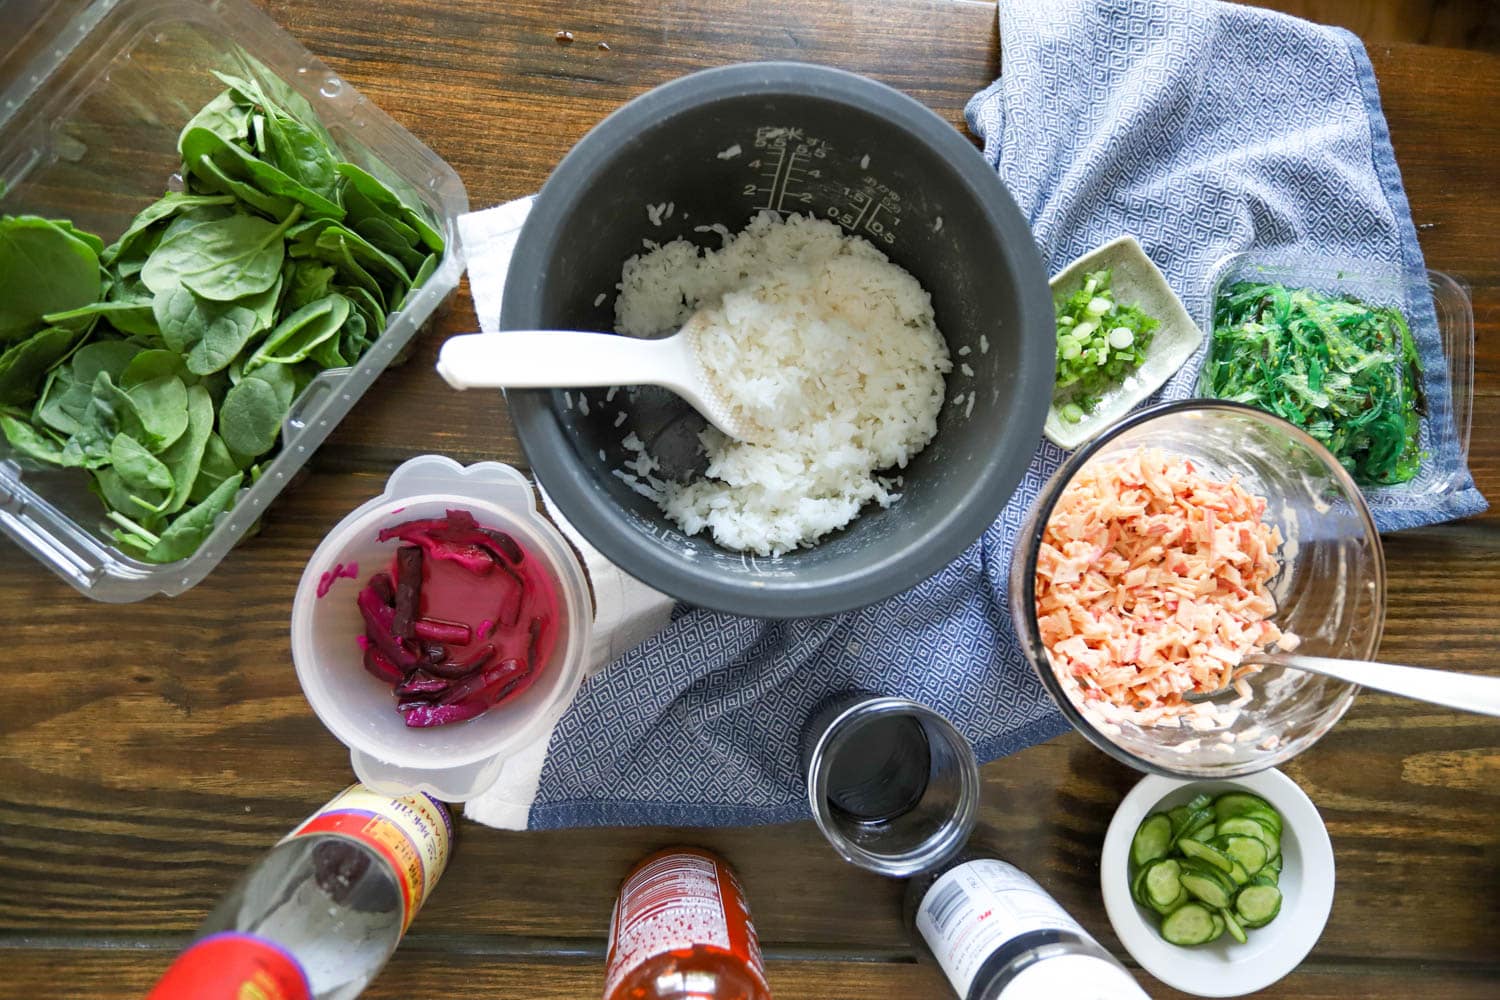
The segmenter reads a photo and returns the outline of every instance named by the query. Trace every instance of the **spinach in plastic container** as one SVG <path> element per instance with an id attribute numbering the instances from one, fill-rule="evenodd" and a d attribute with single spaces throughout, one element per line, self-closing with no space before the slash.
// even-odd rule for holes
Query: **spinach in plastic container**
<path id="1" fill-rule="evenodd" d="M 135 558 L 158 564 L 190 557 L 277 450 L 281 429 L 298 393 L 323 369 L 354 364 L 383 331 L 386 321 L 435 270 L 446 247 L 427 217 L 366 171 L 343 160 L 328 132 L 292 88 L 215 73 L 226 88 L 187 122 L 177 138 L 186 190 L 168 193 L 139 213 L 111 245 L 63 220 L 24 216 L 0 217 L 0 429 L 13 452 L 33 462 L 88 470 L 118 546 Z"/>

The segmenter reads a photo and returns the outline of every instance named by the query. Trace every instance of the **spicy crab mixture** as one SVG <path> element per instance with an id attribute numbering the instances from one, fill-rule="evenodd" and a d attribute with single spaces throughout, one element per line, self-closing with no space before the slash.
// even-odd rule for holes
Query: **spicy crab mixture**
<path id="1" fill-rule="evenodd" d="M 1222 480 L 1204 473 L 1190 460 L 1145 448 L 1088 463 L 1064 490 L 1047 523 L 1036 564 L 1036 606 L 1039 630 L 1055 673 L 1087 703 L 1106 702 L 1131 712 L 1142 724 L 1176 717 L 1188 709 L 1184 694 L 1219 690 L 1236 680 L 1243 655 L 1276 641 L 1284 650 L 1297 642 L 1269 620 L 1277 608 L 1266 584 L 1279 572 L 1280 530 L 1264 521 L 1268 501 L 1247 491 L 1234 479 Z"/>

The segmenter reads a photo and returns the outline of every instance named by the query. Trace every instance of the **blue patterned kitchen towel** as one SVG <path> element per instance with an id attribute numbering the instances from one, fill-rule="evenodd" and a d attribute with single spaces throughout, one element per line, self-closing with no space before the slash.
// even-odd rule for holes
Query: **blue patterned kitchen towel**
<path id="1" fill-rule="evenodd" d="M 1292 248 L 1422 267 L 1422 259 L 1386 131 L 1370 61 L 1353 35 L 1264 11 L 1201 0 L 999 0 L 1004 76 L 969 104 L 969 123 L 1028 218 L 1052 268 L 1121 233 L 1134 233 L 1197 316 L 1209 267 L 1228 253 L 1254 247 Z M 769 622 L 680 607 L 669 627 L 592 678 L 555 729 L 529 820 L 532 827 L 620 824 L 722 825 L 786 821 L 807 815 L 797 763 L 798 730 L 811 708 L 832 691 L 860 688 L 915 697 L 948 715 L 987 761 L 1058 734 L 1065 726 L 1025 663 L 1008 620 L 1005 583 L 1016 529 L 1063 452 L 1045 442 L 1010 504 L 984 537 L 948 568 L 907 593 L 867 609 L 827 619 Z M 1463 488 L 1443 495 L 1379 497 L 1376 519 L 1388 530 L 1473 514 L 1486 505 L 1464 471 Z M 1414 324 L 1427 364 L 1440 363 L 1429 303 Z M 1162 392 L 1167 398 L 1186 395 L 1195 374 L 1186 370 Z"/>

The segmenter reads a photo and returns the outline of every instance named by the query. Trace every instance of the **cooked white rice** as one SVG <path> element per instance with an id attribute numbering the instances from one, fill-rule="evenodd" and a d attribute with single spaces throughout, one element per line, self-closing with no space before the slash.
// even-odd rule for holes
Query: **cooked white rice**
<path id="1" fill-rule="evenodd" d="M 681 485 L 649 476 L 657 467 L 632 433 L 625 446 L 638 454 L 620 477 L 655 498 L 669 518 L 690 535 L 708 529 L 719 546 L 760 555 L 776 555 L 816 541 L 850 522 L 869 501 L 888 507 L 899 497 L 900 478 L 877 477 L 876 471 L 902 467 L 934 437 L 945 392 L 943 375 L 953 368 L 945 343 L 935 324 L 929 295 L 914 278 L 866 241 L 825 220 L 766 212 L 717 251 L 703 251 L 681 238 L 626 260 L 616 302 L 616 331 L 647 338 L 677 330 L 696 309 L 705 308 L 713 321 L 704 340 L 704 360 L 733 403 L 758 428 L 757 445 L 729 439 L 711 427 L 701 436 L 710 459 L 706 476 Z"/>

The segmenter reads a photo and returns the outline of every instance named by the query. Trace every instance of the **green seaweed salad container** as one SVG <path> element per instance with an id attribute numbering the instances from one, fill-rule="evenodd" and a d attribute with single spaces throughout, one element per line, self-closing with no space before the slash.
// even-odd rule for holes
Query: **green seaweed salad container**
<path id="1" fill-rule="evenodd" d="M 1357 469 L 1350 469 L 1372 510 L 1414 495 L 1441 496 L 1461 490 L 1465 484 L 1472 411 L 1474 334 L 1472 307 L 1467 290 L 1451 276 L 1435 270 L 1412 272 L 1395 265 L 1271 251 L 1252 251 L 1227 256 L 1211 271 L 1201 324 L 1208 343 L 1198 391 L 1202 397 L 1239 398 L 1212 385 L 1217 361 L 1227 357 L 1219 338 L 1220 306 L 1245 285 L 1279 285 L 1289 290 L 1304 290 L 1329 299 L 1353 299 L 1376 310 L 1399 309 L 1422 361 L 1416 385 L 1409 384 L 1399 348 L 1393 351 L 1393 393 L 1418 414 L 1414 460 L 1401 464 L 1404 472 L 1416 471 L 1403 481 L 1382 483 L 1361 478 Z M 1246 357 L 1244 344 L 1236 344 L 1235 368 L 1246 378 L 1257 366 Z M 1295 401 L 1295 394 L 1286 394 L 1284 372 L 1280 392 Z M 1256 400 L 1240 400 L 1265 409 L 1271 408 Z"/>
<path id="2" fill-rule="evenodd" d="M 87 596 L 112 603 L 180 593 L 200 582 L 253 526 L 333 428 L 457 287 L 462 269 L 455 219 L 469 208 L 465 188 L 447 164 L 315 58 L 248 0 L 0 0 L 0 215 L 65 220 L 109 244 L 118 239 L 138 213 L 184 183 L 178 133 L 227 86 L 213 71 L 247 82 L 245 89 L 271 96 L 257 108 L 256 130 L 277 128 L 277 116 L 264 107 L 274 103 L 324 138 L 340 166 L 334 184 L 353 186 L 352 174 L 370 175 L 364 191 L 395 195 L 394 203 L 371 195 L 364 204 L 387 205 L 395 230 L 408 235 L 423 265 L 406 264 L 411 280 L 373 290 L 383 300 L 363 313 L 385 319 L 346 346 L 294 368 L 285 355 L 251 362 L 243 356 L 215 375 L 219 392 L 248 378 L 254 365 L 298 374 L 262 394 L 279 399 L 277 410 L 262 407 L 266 450 L 196 520 L 191 541 L 152 552 L 123 543 L 88 471 L 43 462 L 0 436 L 0 526 L 17 544 Z M 263 344 L 279 329 L 290 296 L 283 296 L 260 328 Z M 291 323 L 285 348 L 308 343 L 310 326 Z M 6 411 L 24 423 L 26 404 Z M 197 491 L 180 509 L 190 510 L 202 500 Z M 291 237 L 286 237 L 286 264 L 293 258 Z M 190 393 L 197 376 L 182 377 Z M 340 188 L 330 196 L 349 204 Z"/>

